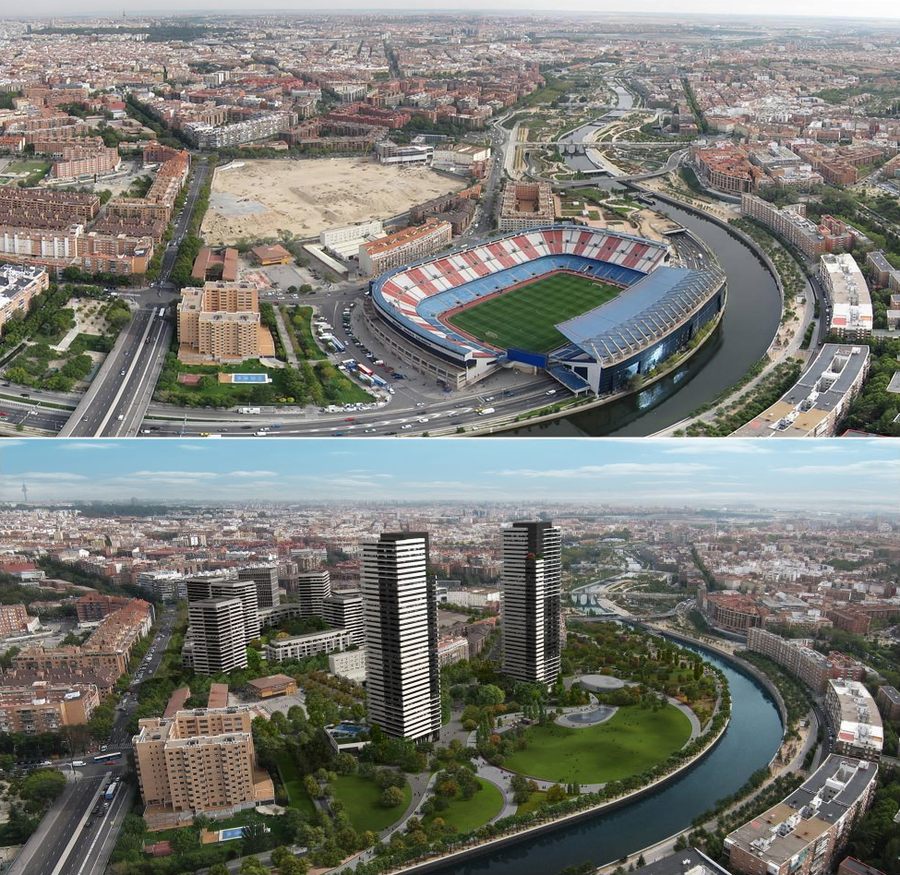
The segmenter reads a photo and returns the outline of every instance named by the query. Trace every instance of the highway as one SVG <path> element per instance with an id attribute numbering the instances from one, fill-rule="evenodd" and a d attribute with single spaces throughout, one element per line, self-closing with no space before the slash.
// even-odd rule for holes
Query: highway
<path id="1" fill-rule="evenodd" d="M 73 759 L 57 762 L 55 766 L 65 773 L 69 779 L 63 794 L 51 808 L 10 869 L 11 875 L 103 875 L 125 816 L 131 809 L 136 787 L 126 782 L 121 783 L 109 805 L 105 805 L 99 794 L 112 780 L 126 776 L 129 768 L 127 756 L 130 745 L 129 723 L 137 707 L 137 690 L 144 677 L 152 677 L 159 667 L 174 628 L 175 611 L 168 607 L 158 619 L 158 628 L 150 648 L 139 666 L 135 667 L 131 685 L 120 703 L 109 738 L 110 752 L 121 750 L 124 757 L 117 763 L 97 763 L 92 760 L 99 752 L 84 755 L 85 766 L 73 766 Z"/>
<path id="2" fill-rule="evenodd" d="M 138 434 L 174 331 L 171 321 L 159 313 L 171 298 L 169 279 L 177 257 L 179 245 L 187 232 L 200 192 L 208 174 L 208 166 L 204 160 L 195 164 L 184 205 L 177 218 L 172 239 L 164 252 L 157 289 L 142 289 L 134 293 L 142 302 L 130 324 L 120 336 L 92 383 L 66 424 L 58 433 L 63 437 L 109 437 L 132 436 Z"/>

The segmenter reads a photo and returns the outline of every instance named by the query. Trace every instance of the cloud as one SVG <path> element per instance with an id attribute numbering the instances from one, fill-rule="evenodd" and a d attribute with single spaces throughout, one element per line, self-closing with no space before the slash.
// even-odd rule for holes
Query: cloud
<path id="1" fill-rule="evenodd" d="M 712 453 L 719 454 L 744 455 L 769 455 L 774 452 L 757 441 L 739 441 L 716 438 L 702 439 L 683 444 L 679 442 L 678 446 L 660 451 L 664 455 L 693 456 L 708 456 Z"/>
<path id="2" fill-rule="evenodd" d="M 874 460 L 815 465 L 803 465 L 787 467 L 779 467 L 775 471 L 797 475 L 816 475 L 823 474 L 835 478 L 857 477 L 862 476 L 883 479 L 887 478 L 892 479 L 900 478 L 900 459 Z"/>
<path id="3" fill-rule="evenodd" d="M 637 477 L 642 475 L 658 477 L 677 477 L 693 475 L 716 470 L 713 466 L 700 463 L 663 463 L 617 462 L 600 465 L 588 465 L 572 468 L 550 469 L 536 469 L 526 468 L 501 470 L 492 473 L 505 477 L 518 477 L 526 479 L 596 479 L 611 476 L 624 476 Z"/>
<path id="4" fill-rule="evenodd" d="M 63 440 L 58 442 L 64 450 L 71 451 L 88 451 L 99 450 L 108 451 L 115 448 L 117 444 L 101 441 L 79 441 Z"/>

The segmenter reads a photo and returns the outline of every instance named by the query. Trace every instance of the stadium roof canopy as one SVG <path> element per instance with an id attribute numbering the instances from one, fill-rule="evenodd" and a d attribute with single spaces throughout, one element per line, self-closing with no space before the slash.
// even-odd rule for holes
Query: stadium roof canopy
<path id="1" fill-rule="evenodd" d="M 695 270 L 686 268 L 660 267 L 631 286 L 614 299 L 592 310 L 557 325 L 557 329 L 568 339 L 589 354 L 608 364 L 627 357 L 667 334 L 707 301 L 724 280 L 724 274 L 718 269 Z"/>

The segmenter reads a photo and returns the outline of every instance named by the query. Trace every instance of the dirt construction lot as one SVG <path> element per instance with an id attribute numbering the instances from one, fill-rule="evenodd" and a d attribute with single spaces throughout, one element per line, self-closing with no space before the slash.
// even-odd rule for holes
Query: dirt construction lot
<path id="1" fill-rule="evenodd" d="M 424 167 L 410 168 L 381 165 L 370 160 L 358 158 L 298 160 L 247 160 L 234 169 L 216 169 L 209 205 L 202 227 L 202 235 L 208 245 L 231 244 L 241 238 L 252 239 L 278 236 L 279 230 L 287 230 L 299 237 L 316 236 L 322 229 L 374 218 L 386 219 L 426 200 L 464 187 L 464 183 L 440 175 Z"/>

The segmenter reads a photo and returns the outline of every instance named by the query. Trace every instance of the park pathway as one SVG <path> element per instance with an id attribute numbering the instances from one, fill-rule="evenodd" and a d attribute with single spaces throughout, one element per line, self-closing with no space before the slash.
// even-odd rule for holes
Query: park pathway
<path id="1" fill-rule="evenodd" d="M 285 351 L 288 362 L 292 367 L 297 368 L 299 365 L 298 359 L 285 324 L 281 310 L 279 306 L 273 304 L 273 310 L 275 318 L 278 334 Z"/>

